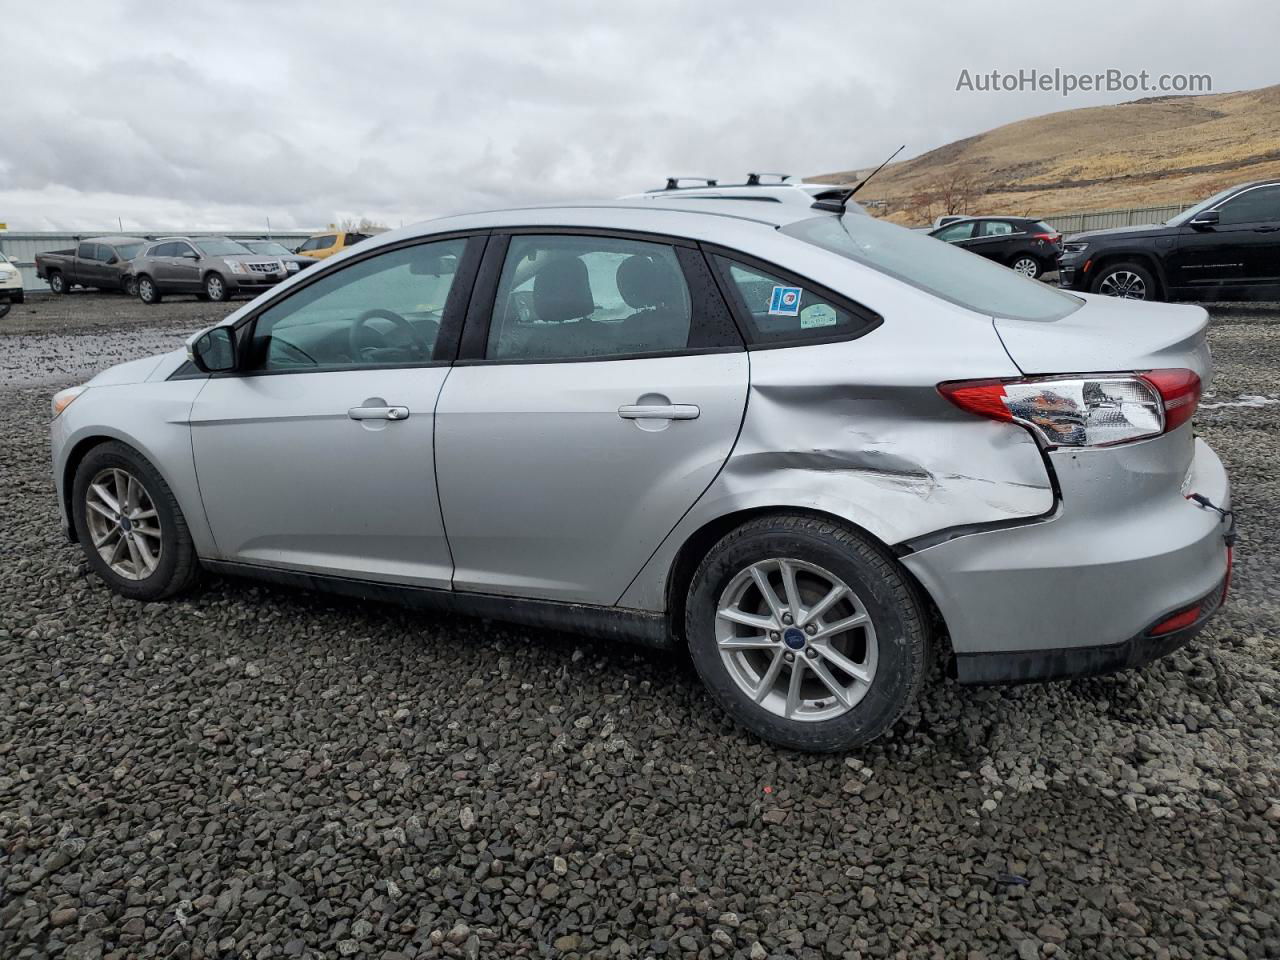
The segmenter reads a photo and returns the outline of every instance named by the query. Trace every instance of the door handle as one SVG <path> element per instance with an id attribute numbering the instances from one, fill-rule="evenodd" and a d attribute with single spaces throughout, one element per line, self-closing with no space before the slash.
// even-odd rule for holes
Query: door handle
<path id="1" fill-rule="evenodd" d="M 690 404 L 656 404 L 654 405 L 625 405 L 618 408 L 618 414 L 622 419 L 643 420 L 690 420 L 698 418 L 700 414 L 700 407 Z"/>
<path id="2" fill-rule="evenodd" d="M 396 421 L 408 419 L 410 412 L 406 406 L 359 406 L 350 408 L 347 415 L 351 420 L 373 420 L 378 419 Z"/>

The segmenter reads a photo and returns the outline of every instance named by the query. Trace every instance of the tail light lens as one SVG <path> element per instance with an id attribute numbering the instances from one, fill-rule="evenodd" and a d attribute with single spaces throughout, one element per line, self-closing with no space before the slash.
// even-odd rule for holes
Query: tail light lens
<path id="1" fill-rule="evenodd" d="M 1045 233 L 1033 234 L 1033 239 L 1043 240 L 1049 243 L 1056 244 L 1061 240 L 1061 234 Z"/>
<path id="2" fill-rule="evenodd" d="M 1199 402 L 1200 382 L 1194 371 L 1177 369 L 1137 373 L 955 382 L 939 384 L 941 394 L 961 409 L 990 419 L 1017 423 L 1033 431 L 1047 447 L 1096 447 L 1125 443 L 1157 436 L 1189 421 Z"/>

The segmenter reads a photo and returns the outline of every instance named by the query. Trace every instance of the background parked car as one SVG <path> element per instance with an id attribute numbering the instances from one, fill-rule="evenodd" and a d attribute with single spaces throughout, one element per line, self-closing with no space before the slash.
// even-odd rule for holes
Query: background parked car
<path id="1" fill-rule="evenodd" d="M 0 304 L 7 308 L 10 303 L 24 303 L 24 293 L 21 272 L 4 254 L 0 252 Z"/>
<path id="2" fill-rule="evenodd" d="M 1010 267 L 1020 274 L 1034 279 L 1046 272 L 1057 269 L 1057 259 L 1061 252 L 1061 235 L 1049 224 L 1032 218 L 1012 217 L 981 217 L 957 221 L 932 231 L 930 236 L 952 243 L 992 260 Z"/>
<path id="3" fill-rule="evenodd" d="M 316 259 L 322 259 L 335 255 L 356 244 L 369 238 L 369 234 L 344 231 L 326 231 L 314 235 L 306 240 L 298 247 L 296 252 L 300 255 Z"/>
<path id="4" fill-rule="evenodd" d="M 138 255 L 148 242 L 145 238 L 129 236 L 104 236 L 81 240 L 76 248 L 35 254 L 35 262 L 37 277 L 47 280 L 53 293 L 66 294 L 76 285 L 110 291 L 129 291 L 126 283 L 130 261 Z"/>
<path id="5" fill-rule="evenodd" d="M 292 252 L 279 241 L 267 239 L 251 239 L 237 241 L 252 253 L 281 260 L 289 274 L 313 265 L 318 261 L 314 258 L 300 255 Z"/>
<path id="6" fill-rule="evenodd" d="M 290 273 L 279 258 L 262 256 L 252 253 L 242 244 L 224 237 L 168 237 L 151 244 L 138 258 L 133 267 L 139 297 L 144 303 L 155 304 L 165 295 L 176 293 L 194 294 L 199 298 L 221 302 L 240 292 L 255 294 L 283 280 Z"/>
<path id="7" fill-rule="evenodd" d="M 1229 188 L 1161 224 L 1091 231 L 1068 236 L 1060 264 L 1059 285 L 1072 289 L 1138 300 L 1270 300 L 1280 298 L 1280 181 L 1259 181 Z"/>

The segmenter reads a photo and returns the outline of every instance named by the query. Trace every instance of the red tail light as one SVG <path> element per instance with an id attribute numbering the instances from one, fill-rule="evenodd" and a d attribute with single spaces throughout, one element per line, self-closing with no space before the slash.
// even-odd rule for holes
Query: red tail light
<path id="1" fill-rule="evenodd" d="M 1069 375 L 1005 380 L 984 380 L 942 383 L 937 387 L 942 395 L 963 410 L 989 419 L 1017 423 L 1033 431 L 1049 448 L 1105 446 L 1145 439 L 1171 431 L 1191 419 L 1200 399 L 1200 380 L 1193 370 L 1165 369 L 1140 373 Z"/>
<path id="2" fill-rule="evenodd" d="M 1148 631 L 1149 635 L 1156 636 L 1171 633 L 1192 625 L 1197 621 L 1200 615 L 1202 605 L 1198 604 L 1173 615 L 1158 623 Z"/>
<path id="3" fill-rule="evenodd" d="M 1033 234 L 1033 239 L 1037 239 L 1056 244 L 1060 242 L 1061 238 L 1061 234 L 1043 233 Z"/>
<path id="4" fill-rule="evenodd" d="M 1187 369 L 1160 369 L 1147 372 L 1141 376 L 1156 388 L 1160 394 L 1165 408 L 1165 432 L 1169 432 L 1191 419 L 1198 407 L 1201 397 L 1202 388 L 1200 379 L 1195 372 Z"/>

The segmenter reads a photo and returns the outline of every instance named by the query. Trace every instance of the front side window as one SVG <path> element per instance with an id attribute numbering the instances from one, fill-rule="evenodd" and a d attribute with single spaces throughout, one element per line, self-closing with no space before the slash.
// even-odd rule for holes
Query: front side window
<path id="1" fill-rule="evenodd" d="M 1268 221 L 1280 221 L 1280 185 L 1253 188 L 1226 202 L 1219 209 L 1219 223 L 1224 225 Z"/>
<path id="2" fill-rule="evenodd" d="M 692 315 L 689 290 L 674 247 L 660 243 L 618 238 L 582 236 L 516 236 L 511 238 L 498 287 L 486 353 L 488 360 L 532 360 L 605 358 L 683 350 L 689 345 Z"/>
<path id="3" fill-rule="evenodd" d="M 961 221 L 947 226 L 931 235 L 940 240 L 951 242 L 970 239 L 973 235 L 975 224 L 971 221 Z"/>
<path id="4" fill-rule="evenodd" d="M 335 244 L 336 240 L 336 235 L 327 235 L 314 238 L 310 242 L 314 241 L 314 245 L 308 249 L 320 250 L 332 248 Z"/>
<path id="5" fill-rule="evenodd" d="M 466 245 L 465 238 L 406 247 L 359 261 L 309 284 L 262 313 L 256 321 L 250 342 L 248 369 L 270 371 L 302 371 L 349 368 L 358 366 L 411 365 L 432 362 L 447 298 Z"/>
<path id="6" fill-rule="evenodd" d="M 806 219 L 782 228 L 782 233 L 847 258 L 939 298 L 984 315 L 1003 318 L 1042 321 L 1060 320 L 1081 307 L 1084 301 L 1038 281 L 1028 279 L 986 258 L 976 257 L 964 249 L 934 242 L 930 237 L 890 223 L 863 216 L 828 216 Z"/>
<path id="7" fill-rule="evenodd" d="M 752 340 L 757 343 L 784 342 L 824 339 L 856 334 L 867 326 L 867 320 L 817 294 L 806 286 L 798 285 L 764 270 L 722 257 L 716 257 L 722 269 L 726 271 L 752 326 Z"/>

